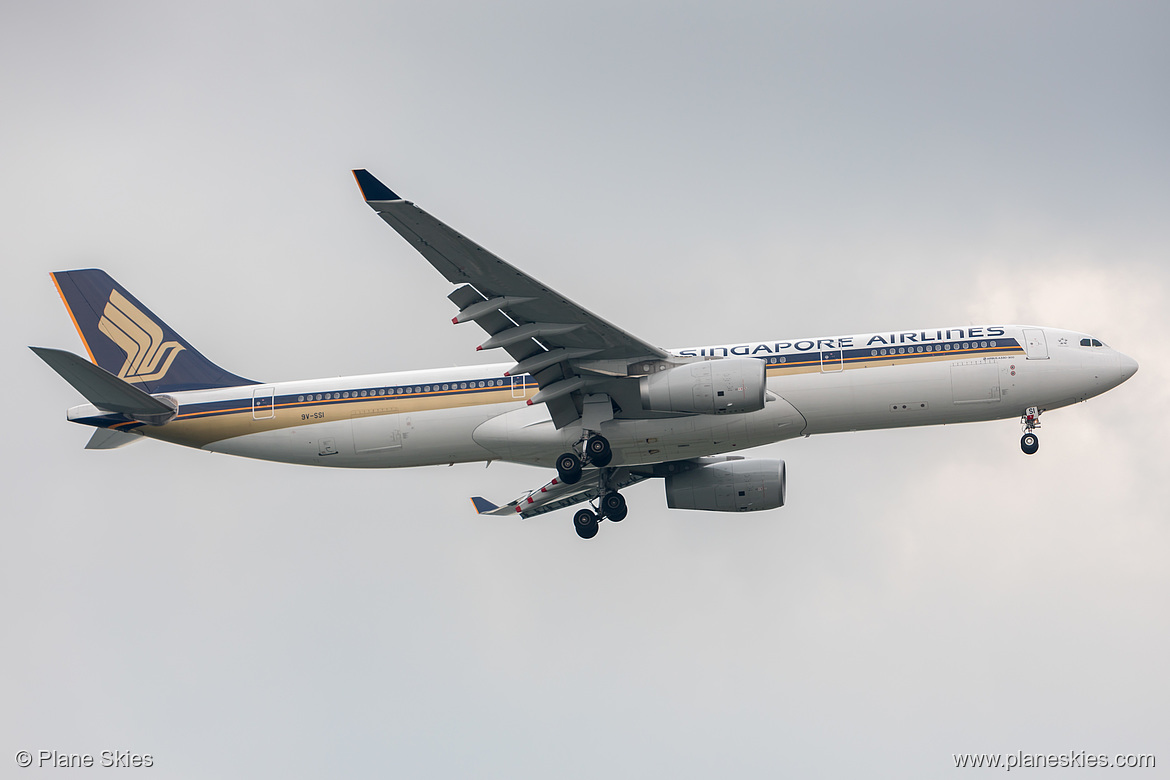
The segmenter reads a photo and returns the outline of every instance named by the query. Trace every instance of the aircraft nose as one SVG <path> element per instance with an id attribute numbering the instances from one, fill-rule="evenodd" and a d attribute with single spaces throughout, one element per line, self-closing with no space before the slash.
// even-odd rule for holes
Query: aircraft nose
<path id="1" fill-rule="evenodd" d="M 1138 371 L 1138 364 L 1136 360 L 1124 354 L 1119 353 L 1119 359 L 1120 381 L 1123 382 L 1132 377 Z"/>

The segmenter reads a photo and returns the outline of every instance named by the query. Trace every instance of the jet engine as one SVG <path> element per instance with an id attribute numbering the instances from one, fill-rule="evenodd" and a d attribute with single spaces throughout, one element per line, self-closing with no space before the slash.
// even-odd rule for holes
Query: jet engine
<path id="1" fill-rule="evenodd" d="M 752 412 L 763 409 L 765 404 L 766 379 L 764 361 L 750 358 L 734 358 L 699 362 L 677 367 L 641 378 L 640 385 L 643 407 L 648 410 L 667 412 L 707 414 L 728 414 Z"/>
<path id="2" fill-rule="evenodd" d="M 784 460 L 768 459 L 730 459 L 702 458 L 694 469 L 665 477 L 665 488 L 667 503 L 670 508 L 712 511 L 734 511 L 739 512 L 771 509 L 783 506 L 785 500 L 786 480 Z"/>

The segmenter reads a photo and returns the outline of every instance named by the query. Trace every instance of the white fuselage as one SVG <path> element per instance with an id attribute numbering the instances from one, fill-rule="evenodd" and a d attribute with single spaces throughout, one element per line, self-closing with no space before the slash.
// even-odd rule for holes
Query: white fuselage
<path id="1" fill-rule="evenodd" d="M 1019 417 L 1030 406 L 1044 411 L 1085 400 L 1124 382 L 1137 368 L 1133 360 L 1078 333 L 1050 328 L 996 325 L 716 346 L 672 351 L 678 357 L 698 359 L 744 356 L 766 360 L 769 397 L 762 411 L 739 414 L 672 416 L 623 416 L 601 423 L 599 431 L 612 445 L 615 465 L 647 464 L 725 453 L 804 435 L 846 431 L 969 422 Z M 547 466 L 581 437 L 580 423 L 556 430 L 544 406 L 525 403 L 539 390 L 531 376 L 505 377 L 509 363 L 288 382 L 176 393 L 179 415 L 165 426 L 124 426 L 150 437 L 222 453 L 283 462 L 339 467 L 386 468 L 475 461 L 504 460 Z M 84 419 L 98 411 L 85 405 L 70 411 L 70 419 Z"/>

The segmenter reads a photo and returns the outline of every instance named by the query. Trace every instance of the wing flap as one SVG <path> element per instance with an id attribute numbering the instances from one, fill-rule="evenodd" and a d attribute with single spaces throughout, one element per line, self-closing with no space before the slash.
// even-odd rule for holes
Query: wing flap
<path id="1" fill-rule="evenodd" d="M 497 308 L 474 319 L 478 325 L 492 337 L 510 329 L 517 327 L 516 323 Z M 486 303 L 487 299 L 470 285 L 466 285 L 454 291 L 448 297 L 462 311 Z M 506 345 L 504 350 L 518 362 L 542 353 L 544 349 L 531 338 Z"/>
<path id="2" fill-rule="evenodd" d="M 597 468 L 586 468 L 580 481 L 572 485 L 566 484 L 555 478 L 538 489 L 528 492 L 500 507 L 480 496 L 471 499 L 478 513 L 499 516 L 518 516 L 525 519 L 598 498 L 602 491 Z M 609 477 L 608 489 L 618 490 L 645 480 L 652 475 L 634 473 L 622 467 Z"/>

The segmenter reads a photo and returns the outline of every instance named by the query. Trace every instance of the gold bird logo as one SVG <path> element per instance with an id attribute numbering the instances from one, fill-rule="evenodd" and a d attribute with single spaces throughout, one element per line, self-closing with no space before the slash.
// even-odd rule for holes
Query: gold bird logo
<path id="1" fill-rule="evenodd" d="M 118 373 L 118 377 L 130 382 L 142 382 L 158 380 L 165 376 L 178 353 L 186 348 L 175 341 L 163 341 L 164 335 L 160 326 L 117 291 L 113 290 L 98 325 L 99 330 L 117 344 L 127 355 L 125 363 Z"/>

